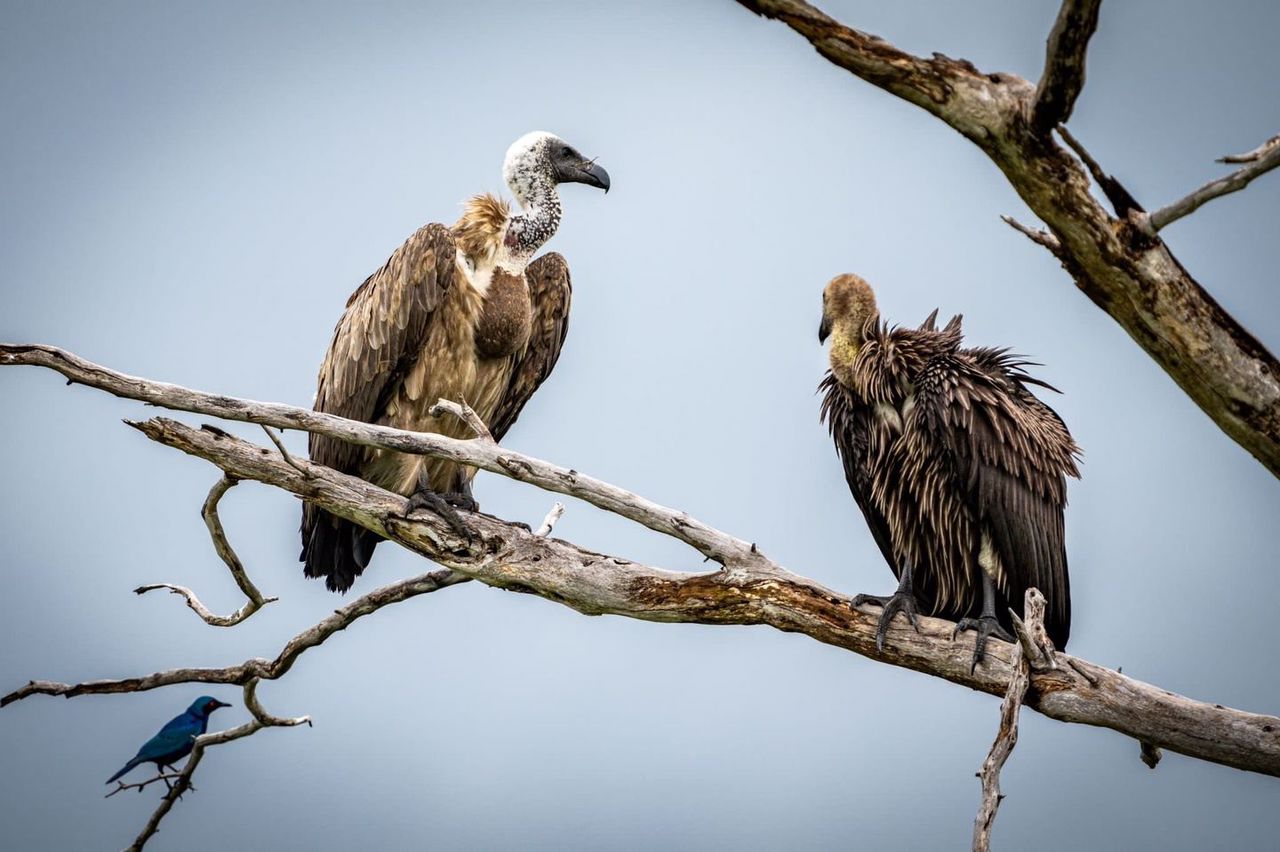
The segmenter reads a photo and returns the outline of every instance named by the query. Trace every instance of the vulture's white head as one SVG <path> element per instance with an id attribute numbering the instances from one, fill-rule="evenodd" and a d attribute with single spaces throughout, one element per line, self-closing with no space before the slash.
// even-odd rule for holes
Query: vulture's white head
<path id="1" fill-rule="evenodd" d="M 519 138 L 507 150 L 503 167 L 504 179 L 522 207 L 528 208 L 530 202 L 537 203 L 542 195 L 562 183 L 582 183 L 608 191 L 610 184 L 608 173 L 559 137 L 544 131 L 534 131 Z"/>

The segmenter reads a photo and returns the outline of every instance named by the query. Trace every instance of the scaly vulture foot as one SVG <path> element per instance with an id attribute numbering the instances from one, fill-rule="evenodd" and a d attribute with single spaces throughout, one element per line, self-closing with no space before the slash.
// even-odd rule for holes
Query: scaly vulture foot
<path id="1" fill-rule="evenodd" d="M 971 673 L 975 671 L 978 664 L 984 659 L 987 639 L 992 636 L 1012 644 L 1017 640 L 1006 630 L 1002 627 L 994 616 L 984 615 L 976 618 L 965 617 L 960 619 L 954 628 L 952 637 L 953 641 L 964 631 L 973 630 L 977 633 L 973 658 Z"/>
<path id="2" fill-rule="evenodd" d="M 909 591 L 905 592 L 901 590 L 889 596 L 879 596 L 860 594 L 854 597 L 850 607 L 856 609 L 865 604 L 871 604 L 884 608 L 877 625 L 876 636 L 877 651 L 883 651 L 884 639 L 895 614 L 899 612 L 905 614 L 912 628 L 919 634 L 917 619 L 917 604 L 913 594 Z"/>
<path id="3" fill-rule="evenodd" d="M 404 514 L 406 517 L 418 509 L 427 509 L 441 517 L 455 533 L 466 539 L 470 539 L 470 532 L 455 508 L 451 505 L 446 496 L 421 486 L 408 498 L 407 507 Z"/>
<path id="4" fill-rule="evenodd" d="M 477 502 L 469 491 L 465 492 L 452 492 L 441 495 L 445 502 L 451 506 L 463 511 L 475 513 L 479 511 L 479 506 Z"/>

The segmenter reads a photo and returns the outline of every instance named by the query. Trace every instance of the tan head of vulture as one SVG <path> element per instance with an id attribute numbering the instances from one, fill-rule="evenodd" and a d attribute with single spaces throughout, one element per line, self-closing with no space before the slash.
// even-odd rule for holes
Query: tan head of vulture
<path id="1" fill-rule="evenodd" d="M 573 182 L 609 190 L 609 174 L 566 142 L 547 132 L 525 134 L 507 150 L 503 175 L 521 210 L 513 213 L 507 203 L 486 193 L 470 200 L 455 225 L 429 224 L 418 230 L 350 296 L 320 368 L 314 409 L 352 419 L 404 429 L 470 438 L 467 428 L 451 416 L 435 417 L 428 412 L 440 398 L 467 402 L 500 440 L 557 362 L 567 329 L 571 290 L 568 265 L 559 253 L 532 256 L 556 232 L 562 214 L 558 185 Z M 315 434 L 309 440 L 312 460 L 411 498 L 410 508 L 429 506 L 460 528 L 456 508 L 475 510 L 470 484 L 476 469 L 447 460 L 366 448 Z M 328 589 L 345 592 L 368 564 L 379 536 L 307 503 L 302 513 L 302 559 L 307 577 L 325 577 Z"/>
<path id="2" fill-rule="evenodd" d="M 1021 615 L 1026 589 L 1036 587 L 1047 597 L 1046 628 L 1056 647 L 1064 649 L 1070 632 L 1070 595 L 1063 520 L 1067 476 L 1076 477 L 1079 450 L 1060 417 L 1028 390 L 1031 384 L 1053 389 L 1024 372 L 1029 363 L 1003 349 L 963 347 L 959 315 L 938 331 L 935 312 L 918 328 L 897 328 L 881 322 L 871 287 L 857 275 L 840 275 L 826 285 L 819 341 L 830 339 L 830 371 L 822 382 L 822 416 L 831 431 L 852 494 L 899 585 L 893 596 L 857 596 L 854 607 L 870 602 L 883 608 L 876 635 L 880 647 L 895 612 L 903 612 L 914 626 L 916 612 L 958 621 L 956 631 L 977 630 L 973 666 L 981 661 L 989 634 L 1010 639 L 1009 607 Z"/>

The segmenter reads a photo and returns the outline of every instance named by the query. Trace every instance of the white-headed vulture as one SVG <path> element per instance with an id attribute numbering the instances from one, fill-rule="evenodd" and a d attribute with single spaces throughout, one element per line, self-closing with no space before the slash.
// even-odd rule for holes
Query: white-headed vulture
<path id="1" fill-rule="evenodd" d="M 449 415 L 431 416 L 430 409 L 440 398 L 467 402 L 500 440 L 556 364 L 567 329 L 572 284 L 564 257 L 552 252 L 531 261 L 534 253 L 555 234 L 562 215 L 557 185 L 574 181 L 607 190 L 610 184 L 606 171 L 553 134 L 535 131 L 514 142 L 504 158 L 504 177 L 522 211 L 513 214 L 507 203 L 487 193 L 471 199 L 455 225 L 429 224 L 416 231 L 348 300 L 320 369 L 314 410 L 401 429 L 470 438 L 468 427 Z M 371 449 L 313 433 L 309 441 L 312 460 L 411 498 L 409 508 L 429 507 L 460 528 L 456 507 L 475 511 L 470 485 L 476 468 L 431 457 Z M 301 557 L 307 577 L 325 577 L 329 590 L 347 591 L 369 562 L 380 536 L 307 503 L 303 508 Z"/>
<path id="2" fill-rule="evenodd" d="M 900 583 L 895 594 L 885 597 L 858 595 L 853 606 L 871 603 L 884 607 L 876 632 L 879 645 L 895 613 L 902 612 L 914 626 L 916 612 L 957 621 L 956 631 L 976 630 L 974 667 L 982 660 L 988 635 L 1010 639 L 1009 607 L 1021 615 L 1026 589 L 1036 587 L 1047 597 L 1046 628 L 1057 649 L 1064 648 L 1070 632 L 1070 599 L 1063 516 L 1067 476 L 1078 477 L 1079 450 L 1058 414 L 1029 391 L 1029 385 L 1049 386 L 1024 372 L 1029 363 L 1001 349 L 963 347 L 959 315 L 938 331 L 935 312 L 918 329 L 892 327 L 881 321 L 870 285 L 855 275 L 840 275 L 825 287 L 820 342 L 830 337 L 830 371 L 821 384 L 822 416 L 831 431 L 849 486 L 879 548 Z"/>

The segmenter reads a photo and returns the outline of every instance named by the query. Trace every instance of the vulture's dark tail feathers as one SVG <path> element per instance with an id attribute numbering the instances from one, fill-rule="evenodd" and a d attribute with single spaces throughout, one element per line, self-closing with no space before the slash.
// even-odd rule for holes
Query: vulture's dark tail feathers
<path id="1" fill-rule="evenodd" d="M 368 565 L 380 537 L 376 534 L 357 525 L 324 512 L 319 512 L 301 557 L 305 564 L 305 576 L 312 578 L 325 577 L 328 590 L 345 593 Z"/>

